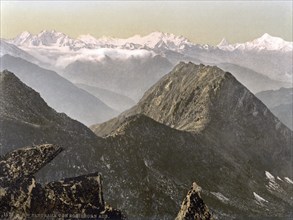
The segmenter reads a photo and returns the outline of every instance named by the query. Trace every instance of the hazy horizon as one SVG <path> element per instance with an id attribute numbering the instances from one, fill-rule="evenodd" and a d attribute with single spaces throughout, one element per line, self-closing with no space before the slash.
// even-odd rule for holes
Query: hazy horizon
<path id="1" fill-rule="evenodd" d="M 89 34 L 97 38 L 104 36 L 119 38 L 127 38 L 138 34 L 143 36 L 156 31 L 170 33 L 183 36 L 195 43 L 217 45 L 224 37 L 229 43 L 233 43 L 250 41 L 261 36 L 265 33 L 282 38 L 287 41 L 292 41 L 292 1 L 249 2 L 245 1 L 232 2 L 222 1 L 187 1 L 183 2 L 175 1 L 161 1 L 157 2 L 151 1 L 146 2 L 128 1 L 112 1 L 108 2 L 96 1 L 1 1 L 1 38 L 10 39 L 25 31 L 36 34 L 44 30 L 54 30 L 65 33 L 74 38 L 82 35 Z"/>

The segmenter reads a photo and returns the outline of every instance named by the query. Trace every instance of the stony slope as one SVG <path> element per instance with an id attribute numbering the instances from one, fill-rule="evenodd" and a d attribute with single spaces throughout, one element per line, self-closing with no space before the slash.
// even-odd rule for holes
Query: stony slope
<path id="1" fill-rule="evenodd" d="M 97 123 L 105 121 L 116 115 L 116 112 L 96 97 L 85 91 L 77 87 L 73 84 L 59 75 L 55 72 L 44 69 L 34 64 L 28 62 L 20 58 L 13 57 L 8 55 L 6 55 L 0 58 L 1 64 L 1 70 L 7 69 L 15 74 L 25 83 L 41 94 L 42 98 L 47 102 L 49 106 L 53 108 L 57 111 L 66 113 L 69 116 L 87 125 L 91 125 Z"/>
<path id="2" fill-rule="evenodd" d="M 268 186 L 265 170 L 274 170 L 274 165 L 266 163 L 272 159 L 261 156 L 264 152 L 252 153 L 250 149 L 246 150 L 249 146 L 245 145 L 239 146 L 231 146 L 226 150 L 222 140 L 215 141 L 211 135 L 194 135 L 188 132 L 176 130 L 159 123 L 143 115 L 135 115 L 123 119 L 117 129 L 108 135 L 106 139 L 113 147 L 103 158 L 107 163 L 113 177 L 117 177 L 115 181 L 119 187 L 113 188 L 114 192 L 106 192 L 107 196 L 111 194 L 113 198 L 108 198 L 112 204 L 124 210 L 132 217 L 136 219 L 145 217 L 158 219 L 174 217 L 183 197 L 183 193 L 193 179 L 203 186 L 203 195 L 204 199 L 215 215 L 221 219 L 234 217 L 271 216 L 290 216 L 290 210 L 293 204 L 290 202 L 291 184 L 284 181 L 286 176 L 280 175 L 284 185 L 272 190 Z M 256 192 L 268 200 L 269 204 L 258 204 L 253 192 Z M 127 202 L 120 203 L 117 197 L 127 198 Z M 279 168 L 275 173 L 282 173 Z M 264 213 L 263 205 L 267 208 Z M 123 180 L 127 175 L 127 181 Z"/>
<path id="3" fill-rule="evenodd" d="M 289 216 L 292 205 L 290 201 L 291 184 L 288 180 L 284 186 L 279 186 L 273 190 L 267 186 L 265 170 L 285 182 L 285 177 L 292 178 L 292 132 L 285 126 L 248 90 L 235 79 L 232 75 L 221 70 L 217 67 L 180 63 L 173 71 L 164 77 L 147 92 L 138 104 L 118 117 L 100 125 L 92 127 L 96 134 L 104 136 L 117 148 L 112 152 L 112 157 L 116 157 L 117 165 L 111 166 L 114 174 L 118 168 L 124 175 L 131 176 L 135 173 L 135 178 L 129 180 L 134 187 L 134 195 L 131 191 L 124 196 L 131 198 L 140 194 L 142 198 L 154 198 L 146 201 L 149 208 L 145 208 L 145 215 L 161 217 L 156 210 L 161 210 L 165 217 L 175 216 L 173 210 L 178 206 L 183 188 L 195 179 L 204 187 L 203 194 L 208 205 L 221 218 L 236 216 Z M 131 203 L 124 207 L 130 213 L 138 214 Z M 169 211 L 161 208 L 163 203 L 159 201 L 163 201 L 170 207 Z M 268 203 L 261 202 L 263 196 Z M 142 201 L 134 203 L 138 206 Z M 147 194 L 142 193 L 145 188 Z M 123 164 L 120 169 L 118 164 Z M 143 189 L 139 188 L 142 183 Z"/>

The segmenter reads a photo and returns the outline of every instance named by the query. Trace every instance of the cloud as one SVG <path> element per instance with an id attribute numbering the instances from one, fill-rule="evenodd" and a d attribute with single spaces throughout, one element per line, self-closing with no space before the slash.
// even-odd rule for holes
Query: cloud
<path id="1" fill-rule="evenodd" d="M 62 52 L 48 49 L 47 51 L 41 50 L 34 54 L 38 59 L 43 60 L 44 51 L 45 52 L 50 54 L 49 63 L 59 68 L 64 68 L 68 65 L 76 61 L 84 61 L 99 62 L 103 62 L 107 56 L 108 57 L 113 60 L 139 59 L 148 58 L 152 57 L 156 55 L 154 52 L 142 49 L 131 50 L 125 49 L 102 48 L 94 49 L 85 49 L 85 48 L 75 51 L 66 50 Z M 48 63 L 48 57 L 46 61 Z"/>

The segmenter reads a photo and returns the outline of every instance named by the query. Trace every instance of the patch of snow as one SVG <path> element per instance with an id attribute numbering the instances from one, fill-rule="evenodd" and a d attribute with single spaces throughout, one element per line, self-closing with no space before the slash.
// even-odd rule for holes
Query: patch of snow
<path id="1" fill-rule="evenodd" d="M 283 180 L 278 176 L 277 175 L 277 179 L 283 182 Z"/>
<path id="2" fill-rule="evenodd" d="M 267 171 L 265 171 L 265 173 L 266 177 L 270 180 L 275 180 L 275 178 L 272 174 Z"/>
<path id="3" fill-rule="evenodd" d="M 211 192 L 211 194 L 212 194 L 217 197 L 217 198 L 223 202 L 227 202 L 230 200 L 221 193 L 219 192 Z"/>
<path id="4" fill-rule="evenodd" d="M 253 194 L 254 196 L 257 201 L 258 202 L 262 204 L 264 202 L 269 202 L 263 198 L 259 195 L 257 193 L 253 192 Z"/>
<path id="5" fill-rule="evenodd" d="M 268 186 L 267 184 L 268 189 L 277 190 L 279 191 L 280 189 L 280 187 L 276 181 L 275 177 L 270 173 L 267 171 L 265 171 L 266 178 L 269 180 Z"/>
<path id="6" fill-rule="evenodd" d="M 293 181 L 288 177 L 284 177 L 285 181 L 288 183 L 293 184 Z"/>

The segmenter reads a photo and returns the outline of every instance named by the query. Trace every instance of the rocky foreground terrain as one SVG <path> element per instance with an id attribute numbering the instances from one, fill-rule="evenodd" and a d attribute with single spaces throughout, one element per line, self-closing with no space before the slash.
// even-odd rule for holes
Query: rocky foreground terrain
<path id="1" fill-rule="evenodd" d="M 1 75 L 1 107 L 0 111 L 1 127 L 0 150 L 7 152 L 19 148 L 23 142 L 27 145 L 50 143 L 57 144 L 64 149 L 57 158 L 37 173 L 36 178 L 40 183 L 55 182 L 61 179 L 98 172 L 102 173 L 104 180 L 104 196 L 106 201 L 124 212 L 131 219 L 171 219 L 176 217 L 181 204 L 191 183 L 195 181 L 202 187 L 201 196 L 215 219 L 284 217 L 288 218 L 292 217 L 292 153 L 292 131 L 284 125 L 272 114 L 268 108 L 230 74 L 212 66 L 197 65 L 190 63 L 180 63 L 173 70 L 147 91 L 137 105 L 108 122 L 91 127 L 96 134 L 86 127 L 63 114 L 59 114 L 48 106 L 37 93 L 25 85 L 11 73 L 5 71 Z M 184 211 L 184 206 L 180 212 Z"/>
<path id="2" fill-rule="evenodd" d="M 105 205 L 102 189 L 102 183 L 101 174 L 95 173 L 66 179 L 55 182 L 51 182 L 45 185 L 39 184 L 33 175 L 58 155 L 63 150 L 55 145 L 50 145 L 42 145 L 17 149 L 7 154 L 0 160 L 0 217 L 10 219 L 41 219 L 62 217 L 63 219 L 80 218 L 87 218 L 96 219 L 100 218 L 107 219 L 123 219 L 124 217 L 120 211 Z"/>

